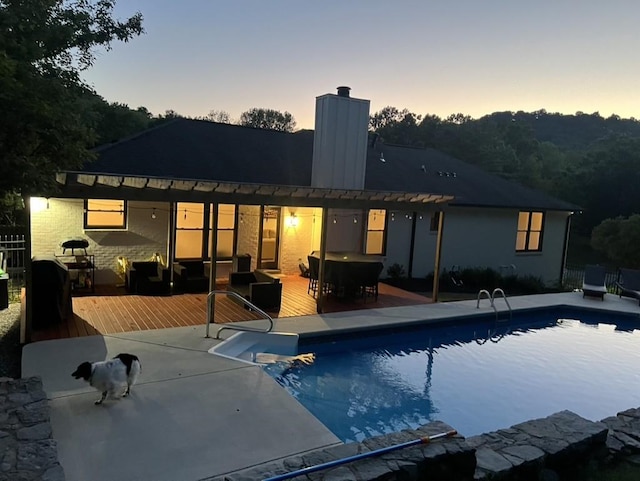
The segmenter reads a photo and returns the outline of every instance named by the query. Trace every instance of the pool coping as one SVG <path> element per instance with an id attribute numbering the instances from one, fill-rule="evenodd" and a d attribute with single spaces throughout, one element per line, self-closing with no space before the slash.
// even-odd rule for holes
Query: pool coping
<path id="1" fill-rule="evenodd" d="M 92 478 L 97 481 L 112 479 L 198 479 L 226 474 L 282 458 L 340 444 L 339 440 L 304 409 L 258 367 L 208 354 L 207 350 L 220 341 L 204 337 L 205 325 L 84 338 L 44 341 L 26 345 L 23 351 L 23 376 L 40 376 L 50 404 L 53 433 L 58 445 L 60 460 L 69 481 Z M 274 331 L 295 333 L 303 337 L 354 333 L 363 329 L 408 326 L 462 317 L 485 316 L 494 312 L 487 300 L 483 298 L 478 309 L 476 300 L 278 319 L 274 319 Z M 93 389 L 71 378 L 70 373 L 80 361 L 104 359 L 126 351 L 138 353 L 143 361 L 143 372 L 131 398 L 109 404 L 105 409 L 92 405 L 96 393 Z M 584 298 L 580 292 L 511 297 L 509 301 L 514 311 L 558 307 L 575 307 L 637 315 L 640 319 L 640 309 L 635 301 L 608 294 L 604 300 Z M 96 432 L 112 433 L 98 440 L 100 449 L 85 449 L 96 444 Z M 498 299 L 496 305 L 501 312 L 506 312 L 506 306 Z M 247 321 L 243 325 L 260 326 L 262 321 Z M 150 466 L 145 472 L 137 471 L 135 466 Z"/>

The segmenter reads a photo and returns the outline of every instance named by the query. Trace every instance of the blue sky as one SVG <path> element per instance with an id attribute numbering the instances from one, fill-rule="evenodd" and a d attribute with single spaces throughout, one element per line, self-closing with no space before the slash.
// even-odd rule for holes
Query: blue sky
<path id="1" fill-rule="evenodd" d="M 115 14 L 122 19 L 138 10 L 143 14 L 146 34 L 127 43 L 114 44 L 110 52 L 99 51 L 94 67 L 84 73 L 85 80 L 104 98 L 136 107 L 145 106 L 156 115 L 170 109 L 187 116 L 204 116 L 211 110 L 226 110 L 234 120 L 253 106 L 291 112 L 300 128 L 313 128 L 315 98 L 343 84 L 352 87 L 351 96 L 370 100 L 372 114 L 388 105 L 420 114 L 435 114 L 443 117 L 460 112 L 476 118 L 495 111 L 539 110 L 572 114 L 578 111 L 640 118 L 640 96 L 638 92 L 640 37 L 636 19 L 640 18 L 640 2 L 633 0 L 535 0 L 426 0 L 420 1 L 334 0 L 119 0 Z"/>

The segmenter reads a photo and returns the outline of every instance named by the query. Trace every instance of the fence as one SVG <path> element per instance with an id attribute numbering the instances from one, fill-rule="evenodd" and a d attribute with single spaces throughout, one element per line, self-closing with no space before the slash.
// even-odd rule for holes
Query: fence
<path id="1" fill-rule="evenodd" d="M 8 287 L 10 299 L 19 297 L 21 290 L 25 283 L 25 238 L 24 234 L 0 234 L 0 252 L 2 252 L 3 264 L 6 263 L 6 271 L 9 275 Z M 4 265 L 1 267 L 5 269 Z"/>
<path id="2" fill-rule="evenodd" d="M 581 289 L 583 284 L 584 276 L 584 266 L 566 266 L 564 270 L 563 281 L 563 287 L 570 289 Z M 615 290 L 616 282 L 618 279 L 618 270 L 611 270 L 607 269 L 605 276 L 605 284 L 609 292 L 613 292 Z"/>

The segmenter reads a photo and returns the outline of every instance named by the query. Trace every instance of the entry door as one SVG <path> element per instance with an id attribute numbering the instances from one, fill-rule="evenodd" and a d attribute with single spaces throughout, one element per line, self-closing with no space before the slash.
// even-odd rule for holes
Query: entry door
<path id="1" fill-rule="evenodd" d="M 262 243 L 261 256 L 259 266 L 266 269 L 278 269 L 279 263 L 279 243 L 281 212 L 281 207 L 265 206 L 264 210 L 262 226 Z"/>

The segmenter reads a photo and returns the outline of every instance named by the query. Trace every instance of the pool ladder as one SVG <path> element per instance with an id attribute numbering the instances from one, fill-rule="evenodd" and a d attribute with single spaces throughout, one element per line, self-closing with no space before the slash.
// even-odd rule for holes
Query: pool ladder
<path id="1" fill-rule="evenodd" d="M 269 321 L 269 326 L 265 329 L 239 325 L 227 324 L 219 328 L 214 339 L 220 339 L 219 335 L 224 329 L 231 330 L 257 332 L 261 332 L 265 333 L 270 332 L 273 328 L 273 319 L 271 316 L 237 293 L 232 291 L 220 290 L 214 290 L 209 292 L 207 299 L 207 318 L 205 335 L 206 339 L 210 337 L 209 332 L 211 322 L 215 315 L 215 312 L 213 308 L 213 302 L 215 295 L 220 294 L 235 297 L 251 310 L 261 314 L 265 319 Z"/>
<path id="2" fill-rule="evenodd" d="M 477 301 L 477 308 L 479 308 L 481 299 L 483 294 L 486 294 L 486 297 L 490 300 L 490 304 L 494 311 L 496 315 L 496 320 L 498 320 L 498 311 L 495 305 L 495 299 L 497 294 L 500 294 L 504 300 L 508 308 L 509 312 L 509 318 L 512 319 L 512 310 L 507 298 L 506 294 L 504 293 L 503 289 L 499 288 L 495 288 L 492 293 L 489 293 L 488 290 L 483 289 L 478 292 Z"/>

